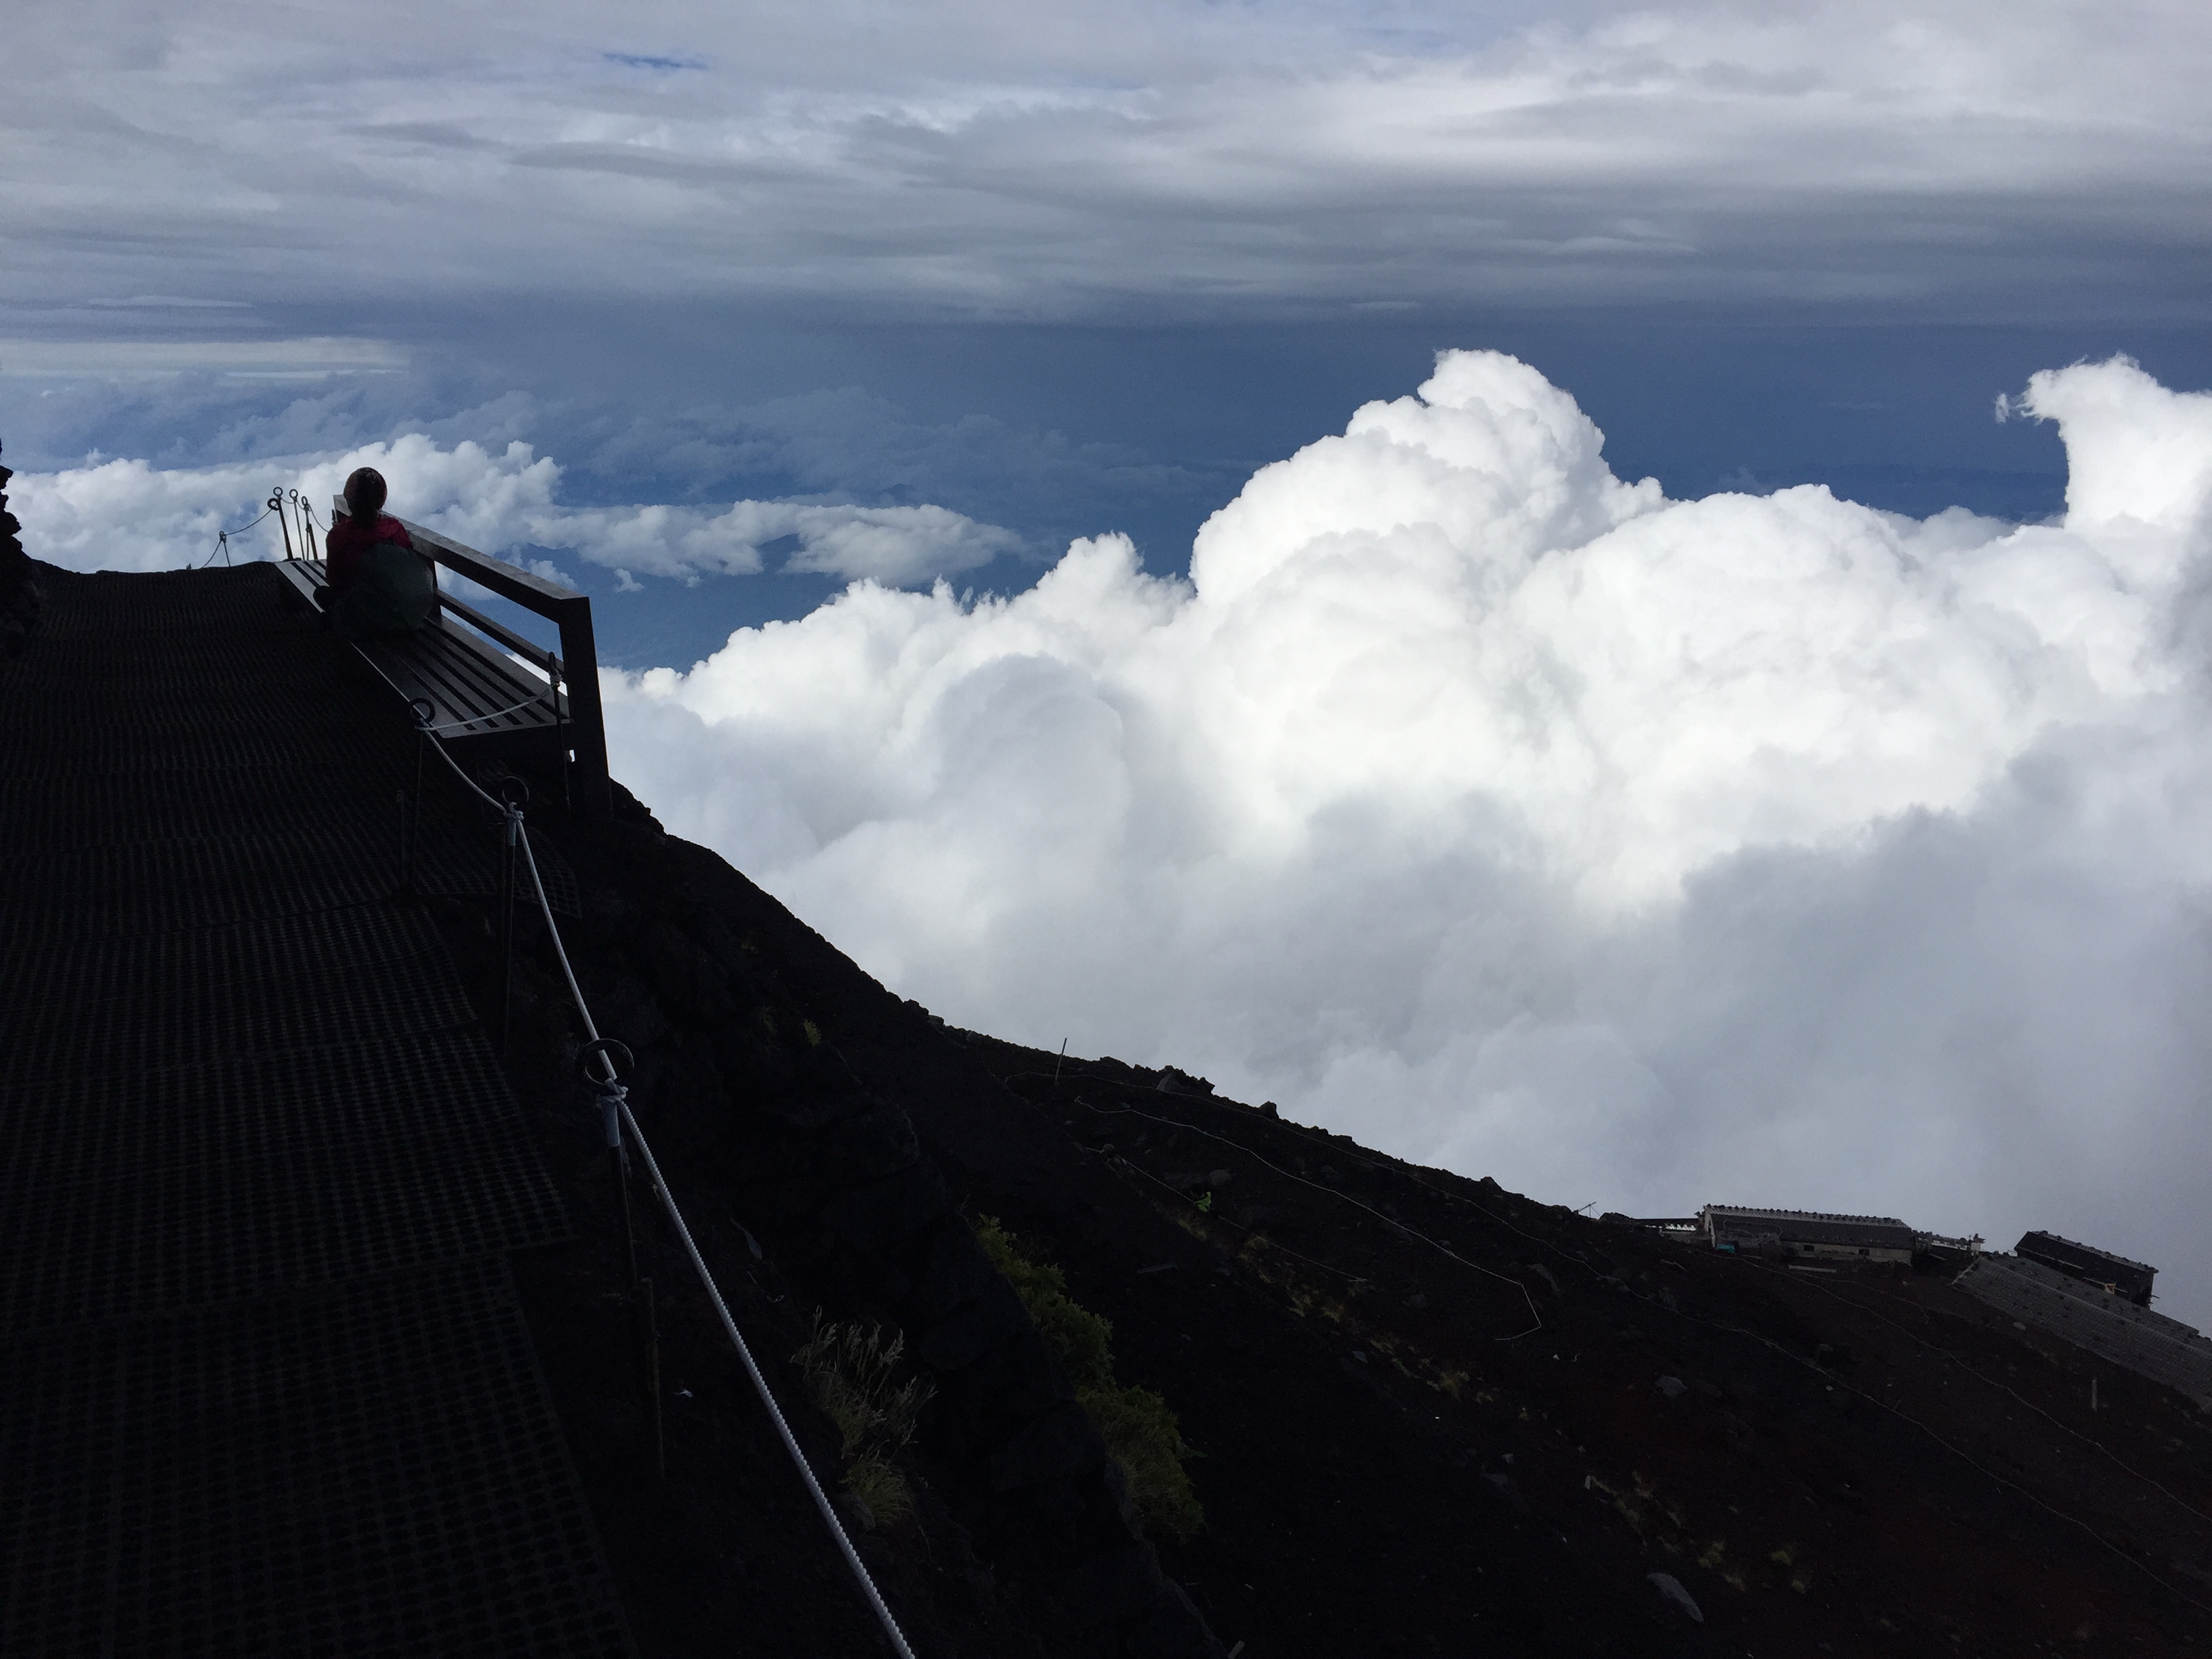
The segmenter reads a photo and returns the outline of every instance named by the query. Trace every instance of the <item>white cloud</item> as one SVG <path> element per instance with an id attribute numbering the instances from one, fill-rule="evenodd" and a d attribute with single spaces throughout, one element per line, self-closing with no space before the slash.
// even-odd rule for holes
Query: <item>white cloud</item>
<path id="1" fill-rule="evenodd" d="M 1670 1214 L 1710 1197 L 1899 1212 L 1943 1231 L 2049 1226 L 2169 1265 L 2173 1308 L 2212 1314 L 2211 1237 L 2194 1176 L 2212 1150 L 2203 1005 L 2212 988 L 2206 602 L 2212 398 L 2171 393 L 2123 360 L 2035 376 L 2022 411 L 2058 422 L 2073 469 L 2065 522 L 2015 528 L 1955 511 L 1918 522 L 1851 505 L 1816 487 L 1675 502 L 1611 477 L 1590 422 L 1529 368 L 1493 354 L 1449 354 L 1419 396 L 1362 408 L 1345 431 L 1263 471 L 1200 535 L 1188 584 L 1146 576 L 1123 539 L 1079 541 L 1031 592 L 977 602 L 862 585 L 803 621 L 744 632 L 693 670 L 606 679 L 616 767 L 678 831 L 716 845 L 872 969 L 957 1020 L 1040 1043 L 1194 1066 L 1243 1095 L 1563 1200 Z"/>
<path id="2" fill-rule="evenodd" d="M 1020 545 L 1013 533 L 935 506 L 877 507 L 741 500 L 726 511 L 663 506 L 544 513 L 522 519 L 530 538 L 544 544 L 574 547 L 588 559 L 611 567 L 686 579 L 705 573 L 750 574 L 763 568 L 763 548 L 789 538 L 799 544 L 783 568 L 900 586 L 975 568 Z"/>
<path id="3" fill-rule="evenodd" d="M 571 550 L 634 584 L 636 572 L 690 580 L 709 574 L 750 574 L 764 569 L 763 548 L 789 538 L 798 544 L 784 568 L 901 585 L 972 569 L 1019 545 L 1013 533 L 933 505 L 891 507 L 744 500 L 726 509 L 658 504 L 571 509 L 558 503 L 560 467 L 518 440 L 497 453 L 465 440 L 447 448 L 417 433 L 336 452 L 204 468 L 156 469 L 143 459 L 93 460 L 76 469 L 17 474 L 10 489 L 33 555 L 68 568 L 149 570 L 206 562 L 215 552 L 218 531 L 248 525 L 275 484 L 300 494 L 324 525 L 344 479 L 356 466 L 376 465 L 392 485 L 392 510 L 487 553 L 503 555 L 527 546 Z M 263 520 L 236 548 L 239 556 L 283 556 L 284 532 L 274 518 Z M 566 582 L 550 562 L 533 558 L 532 567 Z"/>
<path id="4" fill-rule="evenodd" d="M 976 523 L 939 506 L 878 507 L 805 506 L 789 510 L 790 534 L 798 537 L 801 548 L 787 568 L 898 586 L 975 568 L 1018 546 L 1018 538 L 1006 530 Z M 753 507 L 781 504 L 744 503 Z"/>

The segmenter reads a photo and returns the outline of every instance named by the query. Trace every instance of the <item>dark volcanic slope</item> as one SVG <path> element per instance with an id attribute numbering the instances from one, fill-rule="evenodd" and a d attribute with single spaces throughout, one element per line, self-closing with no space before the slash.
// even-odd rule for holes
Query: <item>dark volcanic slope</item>
<path id="1" fill-rule="evenodd" d="M 814 1025 L 814 1059 L 912 1125 L 922 1156 L 967 1215 L 994 1214 L 1060 1262 L 1075 1297 L 1111 1319 L 1121 1377 L 1158 1389 L 1181 1415 L 1207 1528 L 1161 1558 L 1221 1640 L 1249 1658 L 1340 1654 L 2163 1654 L 2201 1651 L 2212 1626 L 2212 1439 L 2201 1413 L 2161 1389 L 2002 1320 L 1929 1275 L 1799 1275 L 1589 1220 L 1214 1097 L 1185 1079 L 1043 1054 L 945 1029 L 889 993 L 739 875 L 632 811 L 605 831 L 552 824 L 586 890 L 578 964 L 606 1027 L 640 1049 L 640 1109 L 771 1361 L 797 1345 L 811 1308 L 888 1317 L 897 1298 L 846 1266 L 818 1225 L 776 1220 L 753 1122 L 775 1066 L 732 1059 L 732 1024 Z M 642 1477 L 619 1327 L 605 1310 L 610 1252 L 581 1244 L 525 1283 L 641 1644 L 650 1653 L 872 1651 L 872 1639 L 695 1296 L 663 1293 L 671 1395 L 669 1480 Z M 958 1424 L 941 1407 L 915 1454 L 926 1500 L 918 1523 L 867 1540 L 925 1653 L 1164 1651 L 1123 1631 L 1102 1645 L 1088 1582 L 1054 1566 L 994 1494 L 962 1474 Z M 529 971 L 516 1081 L 570 1152 L 567 1171 L 586 1234 L 609 1223 L 587 1129 L 563 1075 L 526 1057 L 558 1042 L 558 1000 Z M 487 985 L 483 924 L 456 910 L 453 935 Z M 662 1285 L 681 1280 L 665 1240 L 646 1243 Z M 1666 1595 L 1655 1573 L 1678 1583 L 1700 1617 Z"/>
<path id="2" fill-rule="evenodd" d="M 791 1357 L 821 1309 L 830 1320 L 877 1321 L 901 1334 L 935 1398 L 906 1466 L 917 1488 L 917 1516 L 857 1540 L 920 1654 L 1120 1654 L 1198 1658 L 1223 1651 L 1140 1536 L 1103 1444 L 1021 1305 L 977 1244 L 898 1097 L 862 1086 L 776 945 L 794 923 L 716 857 L 663 834 L 629 803 L 607 824 L 538 823 L 573 866 L 582 916 L 563 932 L 602 1030 L 634 1048 L 633 1100 L 717 1277 L 825 1480 L 841 1467 L 836 1435 L 808 1406 Z M 577 1029 L 538 929 L 524 927 L 509 1074 L 537 1122 L 580 1236 L 519 1263 L 516 1275 L 640 1649 L 646 1654 L 874 1654 L 880 1639 L 675 1244 L 635 1182 L 639 1257 L 654 1285 L 661 1386 L 648 1397 L 598 1115 L 576 1084 Z M 500 971 L 488 901 L 447 902 L 447 937 L 487 1024 L 495 1021 Z M 932 1052 L 954 1052 L 925 1022 L 876 990 L 886 1015 Z M 666 1443 L 666 1477 L 657 1473 L 645 1398 L 657 1398 Z M 434 790 L 425 817 L 472 810 Z M 967 1086 L 1004 1094 L 969 1063 Z"/>
<path id="3" fill-rule="evenodd" d="M 1214 1458 L 1199 1474 L 1216 1529 L 1170 1561 L 1208 1608 L 1227 1608 L 1255 1571 L 1303 1561 L 1304 1586 L 1251 1620 L 1275 1651 L 1344 1651 L 1297 1633 L 1387 1632 L 1407 1652 L 1450 1651 L 1486 1607 L 1480 1579 L 1531 1554 L 1547 1638 L 1576 1647 L 1569 1615 L 1583 1598 L 1671 1574 L 1705 1615 L 1692 1649 L 1764 1654 L 2198 1650 L 2212 1620 L 2212 1432 L 2189 1401 L 2037 1333 L 2022 1332 L 1936 1278 L 1904 1272 L 1808 1275 L 1583 1218 L 1204 1096 L 1161 1093 L 1156 1079 L 1106 1063 L 1051 1083 L 1051 1057 L 979 1041 L 977 1053 L 1066 1133 L 1185 1224 L 1219 1288 L 1205 1297 L 1178 1273 L 1132 1284 L 1100 1258 L 1095 1296 L 1164 1374 L 1178 1377 L 1188 1432 Z M 1249 1287 L 1292 1320 L 1256 1316 L 1231 1286 Z"/>

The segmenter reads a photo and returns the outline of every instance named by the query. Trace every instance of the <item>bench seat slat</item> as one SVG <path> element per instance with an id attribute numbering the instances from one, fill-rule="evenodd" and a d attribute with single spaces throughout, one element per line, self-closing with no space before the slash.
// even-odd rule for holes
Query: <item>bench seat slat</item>
<path id="1" fill-rule="evenodd" d="M 551 726 L 556 718 L 544 701 L 548 688 L 520 671 L 489 660 L 474 642 L 447 631 L 398 639 L 365 641 L 364 652 L 393 682 L 410 681 L 413 694 L 426 696 L 439 710 L 433 724 L 483 719 L 484 727 Z M 520 710 L 509 706 L 533 698 Z"/>
<path id="2" fill-rule="evenodd" d="M 432 705 L 431 726 L 457 728 L 439 733 L 447 744 L 519 752 L 556 745 L 561 741 L 568 710 L 565 693 L 550 691 L 545 682 L 517 665 L 452 619 L 441 615 L 434 626 L 408 635 L 380 636 L 355 642 L 358 650 L 404 698 L 421 698 Z M 293 560 L 278 567 L 302 598 L 313 605 L 315 590 L 326 585 L 321 562 Z"/>

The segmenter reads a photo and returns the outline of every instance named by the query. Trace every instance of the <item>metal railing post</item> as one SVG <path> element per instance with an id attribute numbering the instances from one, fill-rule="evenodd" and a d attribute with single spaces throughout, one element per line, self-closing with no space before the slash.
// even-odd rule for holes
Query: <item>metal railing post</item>
<path id="1" fill-rule="evenodd" d="M 562 643 L 561 655 L 568 683 L 568 707 L 574 733 L 574 766 L 581 783 L 580 793 L 586 815 L 601 818 L 611 811 L 611 789 L 606 750 L 603 710 L 597 673 L 595 640 L 588 598 L 577 596 L 562 605 L 558 621 Z"/>
<path id="2" fill-rule="evenodd" d="M 665 1475 L 665 1437 L 661 1407 L 657 1325 L 653 1279 L 640 1275 L 627 1174 L 628 1161 L 622 1134 L 622 1116 L 627 1092 L 612 1054 L 618 1049 L 626 1063 L 635 1064 L 630 1051 L 618 1042 L 599 1038 L 586 1045 L 578 1060 L 584 1076 L 600 1103 L 610 1170 L 622 1231 L 629 1287 L 628 1296 L 639 1352 L 642 1394 L 647 1411 L 646 1425 L 657 1473 Z M 592 1062 L 596 1059 L 607 1073 L 604 1079 L 593 1075 Z"/>

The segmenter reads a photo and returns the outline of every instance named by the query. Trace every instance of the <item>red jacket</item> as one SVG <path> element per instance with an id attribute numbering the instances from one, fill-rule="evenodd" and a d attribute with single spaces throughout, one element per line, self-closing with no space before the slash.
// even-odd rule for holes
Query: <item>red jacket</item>
<path id="1" fill-rule="evenodd" d="M 412 549 L 411 540 L 403 525 L 393 517 L 380 514 L 369 523 L 352 516 L 334 523 L 325 536 L 326 570 L 329 588 L 336 592 L 351 588 L 358 579 L 362 563 L 370 548 L 383 542 L 392 542 Z"/>

